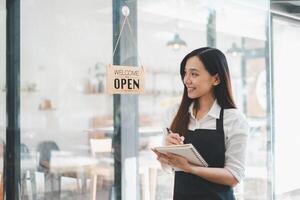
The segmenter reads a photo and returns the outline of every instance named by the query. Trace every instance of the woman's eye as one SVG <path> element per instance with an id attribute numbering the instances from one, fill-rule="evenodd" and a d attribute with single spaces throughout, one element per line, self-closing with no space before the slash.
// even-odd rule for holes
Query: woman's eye
<path id="1" fill-rule="evenodd" d="M 196 73 L 191 73 L 192 76 L 198 76 L 198 74 Z"/>

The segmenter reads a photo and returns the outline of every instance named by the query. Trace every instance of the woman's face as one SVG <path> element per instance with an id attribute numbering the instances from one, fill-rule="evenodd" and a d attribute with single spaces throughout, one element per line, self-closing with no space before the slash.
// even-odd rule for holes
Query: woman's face
<path id="1" fill-rule="evenodd" d="M 192 99 L 199 98 L 208 95 L 212 95 L 213 97 L 213 86 L 218 84 L 219 80 L 218 75 L 214 75 L 214 76 L 210 75 L 208 71 L 205 68 L 203 64 L 198 57 L 194 56 L 187 60 L 185 68 L 184 84 L 187 87 L 188 97 Z"/>

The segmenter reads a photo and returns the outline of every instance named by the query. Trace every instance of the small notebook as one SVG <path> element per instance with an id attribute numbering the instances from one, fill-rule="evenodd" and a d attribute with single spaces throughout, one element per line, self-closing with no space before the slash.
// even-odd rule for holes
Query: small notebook
<path id="1" fill-rule="evenodd" d="M 185 144 L 181 145 L 176 145 L 164 146 L 153 148 L 156 150 L 162 153 L 171 153 L 185 157 L 190 163 L 200 166 L 204 167 L 208 167 L 208 164 L 192 144 Z"/>

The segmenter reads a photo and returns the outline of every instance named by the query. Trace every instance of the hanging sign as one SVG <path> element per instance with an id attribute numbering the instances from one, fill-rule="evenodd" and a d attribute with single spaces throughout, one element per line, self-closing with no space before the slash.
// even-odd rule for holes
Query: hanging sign
<path id="1" fill-rule="evenodd" d="M 112 94 L 139 94 L 144 93 L 144 68 L 142 67 L 123 66 L 115 65 L 108 65 L 107 68 L 107 79 L 106 83 L 107 93 Z"/>

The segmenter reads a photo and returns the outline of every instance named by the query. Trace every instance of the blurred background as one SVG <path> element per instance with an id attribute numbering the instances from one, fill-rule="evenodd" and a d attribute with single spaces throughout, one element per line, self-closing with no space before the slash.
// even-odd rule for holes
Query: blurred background
<path id="1" fill-rule="evenodd" d="M 23 0 L 20 5 L 20 109 L 20 199 L 120 199 L 119 194 L 124 199 L 163 200 L 172 199 L 173 175 L 162 170 L 150 148 L 162 144 L 163 128 L 169 125 L 174 109 L 181 99 L 183 87 L 179 73 L 179 66 L 183 57 L 192 50 L 205 46 L 217 47 L 226 54 L 232 78 L 234 96 L 239 109 L 245 114 L 251 127 L 248 142 L 246 177 L 234 190 L 238 200 L 265 200 L 270 199 L 295 200 L 300 198 L 300 185 L 298 181 L 300 163 L 297 154 L 300 149 L 300 138 L 297 124 L 300 98 L 297 87 L 299 64 L 297 58 L 300 46 L 300 1 L 238 0 L 129 0 L 42 0 Z M 145 93 L 140 95 L 108 95 L 105 90 L 106 86 L 106 66 L 111 63 L 129 65 L 143 65 L 146 70 Z M 4 151 L 7 139 L 6 128 L 7 124 L 6 73 L 6 54 L 7 9 L 8 1 L 0 0 L 0 134 L 1 196 L 4 196 Z M 128 19 L 132 29 L 126 24 L 115 54 L 112 53 L 121 29 L 124 18 L 121 11 L 123 6 L 128 6 L 130 14 Z"/>

